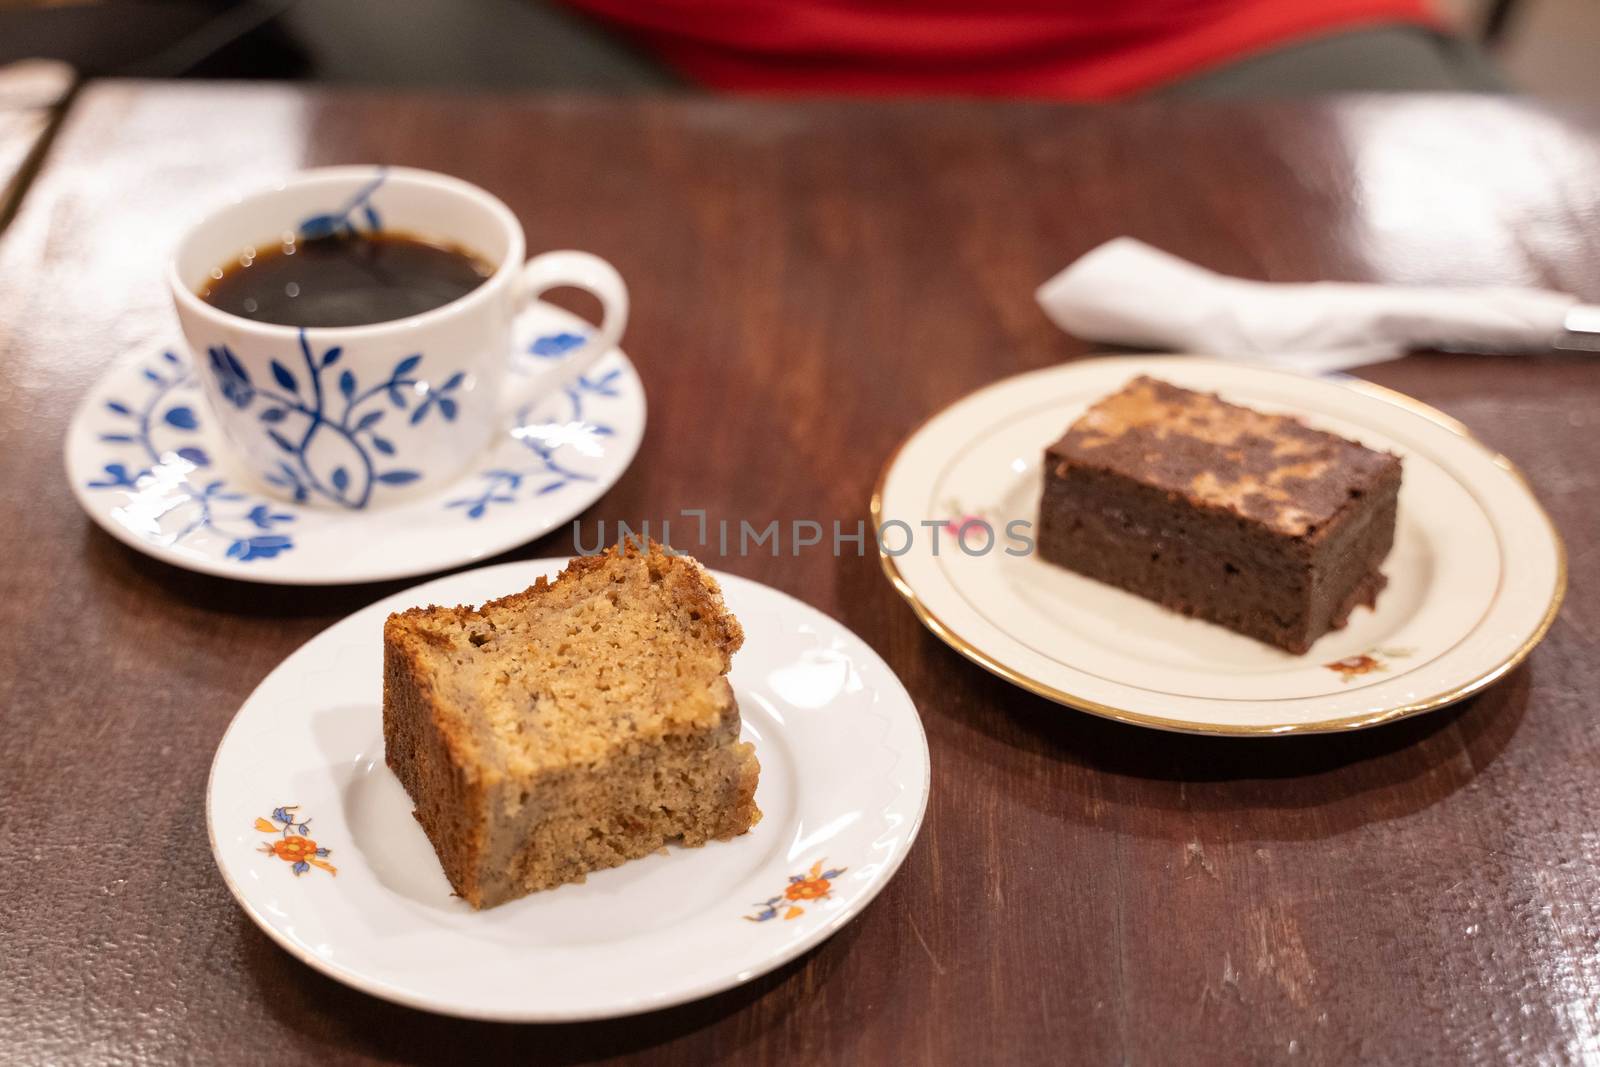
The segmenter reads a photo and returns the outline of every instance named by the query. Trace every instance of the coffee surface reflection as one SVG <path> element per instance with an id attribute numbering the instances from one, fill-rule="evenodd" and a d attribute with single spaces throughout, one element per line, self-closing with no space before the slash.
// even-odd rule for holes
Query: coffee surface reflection
<path id="1" fill-rule="evenodd" d="M 397 232 L 372 235 L 323 237 L 243 252 L 236 260 L 213 271 L 196 295 L 220 310 L 259 322 L 300 327 L 346 327 L 393 321 L 444 306 L 474 290 L 492 274 L 492 267 L 470 252 Z"/>

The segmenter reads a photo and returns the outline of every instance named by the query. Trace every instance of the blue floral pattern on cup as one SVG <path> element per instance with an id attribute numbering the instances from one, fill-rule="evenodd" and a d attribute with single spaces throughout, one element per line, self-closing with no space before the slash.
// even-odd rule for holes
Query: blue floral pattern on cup
<path id="1" fill-rule="evenodd" d="M 314 497 L 352 509 L 366 508 L 377 486 L 403 487 L 422 477 L 418 471 L 396 463 L 398 449 L 383 423 L 390 414 L 414 427 L 433 415 L 454 422 L 459 408 L 454 394 L 467 378 L 461 371 L 435 386 L 416 375 L 425 358 L 418 352 L 398 361 L 385 379 L 363 386 L 351 369 L 336 370 L 344 351 L 338 344 L 315 353 L 303 328 L 299 333 L 300 366 L 293 368 L 278 359 L 270 360 L 271 383 L 255 382 L 226 344 L 208 349 L 209 369 L 225 401 L 244 411 L 254 407 L 267 436 L 282 454 L 274 471 L 263 475 L 268 482 L 286 490 L 298 504 Z"/>
<path id="2" fill-rule="evenodd" d="M 356 237 L 381 232 L 383 228 L 380 214 L 372 202 L 372 197 L 388 178 L 386 168 L 379 168 L 374 178 L 359 189 L 340 207 L 330 212 L 313 215 L 302 220 L 297 227 L 300 240 L 313 240 L 334 236 Z M 365 224 L 365 231 L 360 227 Z"/>
<path id="3" fill-rule="evenodd" d="M 198 473 L 212 466 L 211 457 L 195 443 L 174 443 L 177 447 L 162 447 L 156 440 L 157 433 L 192 442 L 202 425 L 191 398 L 196 384 L 187 362 L 169 350 L 158 361 L 142 369 L 142 377 L 152 390 L 142 404 L 128 404 L 117 398 L 106 401 L 105 410 L 116 421 L 98 440 L 132 456 L 103 464 L 103 475 L 87 483 L 90 489 L 125 491 L 129 523 L 148 532 L 162 529 L 162 522 L 175 517 L 182 520 L 174 532 L 161 535 L 166 544 L 178 544 L 207 529 L 227 540 L 226 556 L 242 563 L 273 558 L 294 548 L 293 537 L 281 529 L 296 517 L 233 489 L 224 478 L 206 478 Z"/>
<path id="4" fill-rule="evenodd" d="M 534 340 L 528 349 L 529 353 L 540 358 L 553 359 L 559 358 L 584 345 L 586 338 L 580 334 L 569 332 L 563 332 L 555 334 L 542 336 Z"/>

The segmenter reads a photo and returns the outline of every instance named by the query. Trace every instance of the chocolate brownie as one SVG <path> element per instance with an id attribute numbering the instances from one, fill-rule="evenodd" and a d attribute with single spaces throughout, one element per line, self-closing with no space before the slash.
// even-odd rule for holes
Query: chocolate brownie
<path id="1" fill-rule="evenodd" d="M 1401 469 L 1400 458 L 1306 426 L 1294 418 L 1266 414 L 1141 376 L 1089 408 L 1047 452 L 1038 542 L 1043 559 L 1298 654 L 1331 629 L 1341 628 L 1357 605 L 1372 606 L 1386 581 L 1379 569 L 1393 542 Z"/>

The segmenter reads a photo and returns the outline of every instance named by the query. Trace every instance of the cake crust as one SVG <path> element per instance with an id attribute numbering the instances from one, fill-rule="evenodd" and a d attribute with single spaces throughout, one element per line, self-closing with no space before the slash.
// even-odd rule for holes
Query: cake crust
<path id="1" fill-rule="evenodd" d="M 1350 507 L 1352 493 L 1367 490 L 1388 471 L 1398 472 L 1399 458 L 1310 427 L 1292 417 L 1264 413 L 1223 401 L 1216 395 L 1191 391 L 1143 375 L 1089 408 L 1046 453 L 1051 459 L 1118 475 L 1149 488 L 1182 496 L 1191 507 L 1224 510 L 1290 537 L 1306 536 Z"/>
<path id="2" fill-rule="evenodd" d="M 1372 606 L 1386 581 L 1379 568 L 1392 546 L 1401 472 L 1399 459 L 1283 416 L 1262 413 L 1143 376 L 1092 406 L 1046 452 L 1038 545 L 1044 559 L 1298 654 L 1322 635 L 1345 624 L 1356 606 Z"/>
<path id="3" fill-rule="evenodd" d="M 403 783 L 454 891 L 477 908 L 492 905 L 657 851 L 670 841 L 695 845 L 744 833 L 761 817 L 753 799 L 760 770 L 751 745 L 739 742 L 739 712 L 725 674 L 744 635 L 711 576 L 697 563 L 651 543 L 575 559 L 557 578 L 481 606 L 416 608 L 390 616 L 385 625 L 384 731 L 386 761 Z"/>

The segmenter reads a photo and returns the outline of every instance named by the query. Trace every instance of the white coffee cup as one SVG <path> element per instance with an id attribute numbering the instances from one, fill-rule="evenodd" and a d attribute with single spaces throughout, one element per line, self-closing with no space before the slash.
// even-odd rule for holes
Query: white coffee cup
<path id="1" fill-rule="evenodd" d="M 513 411 L 574 381 L 618 343 L 629 315 L 627 287 L 610 263 L 583 251 L 553 251 L 526 260 L 522 227 L 506 205 L 480 188 L 449 176 L 400 167 L 346 166 L 305 171 L 260 192 L 241 196 L 197 224 L 181 241 L 169 268 L 169 283 L 198 375 L 235 460 L 270 492 L 296 502 L 351 509 L 377 506 L 448 485 L 482 452 Z M 196 294 L 215 274 L 247 251 L 337 231 L 365 234 L 375 230 L 395 232 L 461 247 L 495 268 L 483 284 L 444 306 L 404 318 L 362 326 L 301 328 L 255 321 L 214 308 Z M 584 345 L 535 375 L 511 374 L 513 317 L 549 289 L 566 286 L 587 290 L 599 299 L 603 310 L 600 326 Z"/>

